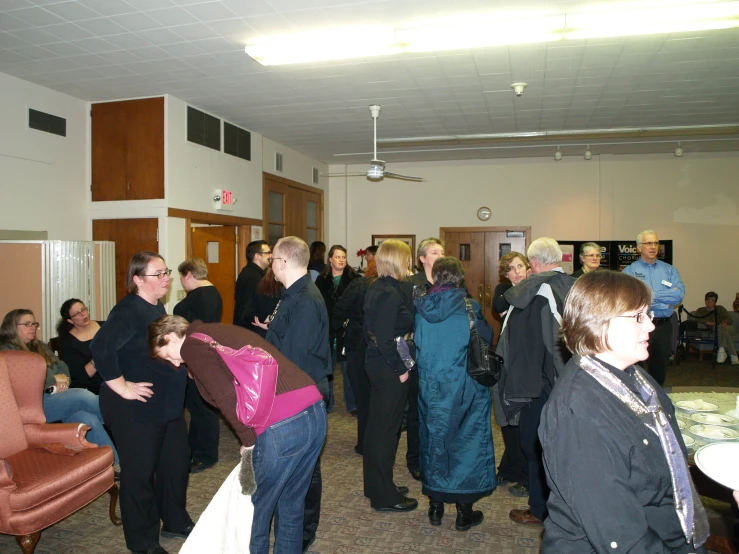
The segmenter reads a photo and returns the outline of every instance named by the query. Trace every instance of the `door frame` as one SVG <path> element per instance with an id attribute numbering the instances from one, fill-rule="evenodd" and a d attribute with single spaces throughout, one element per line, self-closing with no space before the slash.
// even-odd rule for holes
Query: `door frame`
<path id="1" fill-rule="evenodd" d="M 245 248 L 240 248 L 251 242 L 251 225 L 262 226 L 262 220 L 237 216 L 222 214 L 218 214 L 173 208 L 168 208 L 168 217 L 181 218 L 185 220 L 185 254 L 187 258 L 192 257 L 192 248 L 191 223 L 218 225 L 234 225 L 238 231 L 236 243 L 237 255 L 237 273 L 246 266 L 247 262 Z"/>
<path id="2" fill-rule="evenodd" d="M 525 243 L 528 250 L 531 240 L 531 226 L 492 226 L 490 227 L 477 226 L 473 227 L 440 227 L 439 238 L 444 241 L 446 233 L 484 232 L 496 232 L 517 231 L 521 231 L 525 232 Z"/>

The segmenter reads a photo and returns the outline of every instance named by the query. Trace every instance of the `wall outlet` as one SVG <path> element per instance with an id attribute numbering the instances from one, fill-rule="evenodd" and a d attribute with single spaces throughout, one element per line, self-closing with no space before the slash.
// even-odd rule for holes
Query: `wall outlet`
<path id="1" fill-rule="evenodd" d="M 179 289 L 177 292 L 177 300 L 179 301 L 184 300 L 187 294 L 187 291 L 183 289 Z"/>

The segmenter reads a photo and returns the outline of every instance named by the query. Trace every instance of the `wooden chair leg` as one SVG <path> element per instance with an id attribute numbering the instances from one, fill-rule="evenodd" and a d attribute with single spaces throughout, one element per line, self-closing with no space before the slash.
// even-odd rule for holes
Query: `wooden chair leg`
<path id="1" fill-rule="evenodd" d="M 119 494 L 119 490 L 118 485 L 114 484 L 107 492 L 111 495 L 109 510 L 109 515 L 111 520 L 114 525 L 118 526 L 122 525 L 122 520 L 117 516 L 116 509 L 116 505 L 118 498 Z"/>
<path id="2" fill-rule="evenodd" d="M 16 536 L 16 540 L 18 544 L 22 550 L 24 554 L 33 554 L 36 546 L 40 538 L 41 531 L 28 535 Z"/>

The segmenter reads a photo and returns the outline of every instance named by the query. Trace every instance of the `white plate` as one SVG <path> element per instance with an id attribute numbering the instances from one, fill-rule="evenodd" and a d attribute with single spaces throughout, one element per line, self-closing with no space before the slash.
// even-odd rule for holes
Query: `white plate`
<path id="1" fill-rule="evenodd" d="M 689 448 L 693 447 L 695 444 L 695 440 L 691 437 L 687 435 L 683 434 L 682 433 L 682 437 L 684 441 L 685 447 Z"/>
<path id="2" fill-rule="evenodd" d="M 692 425 L 689 430 L 692 435 L 713 441 L 717 441 L 734 440 L 739 438 L 739 431 L 730 428 L 710 425 Z"/>
<path id="3" fill-rule="evenodd" d="M 694 461 L 703 473 L 715 481 L 733 490 L 739 490 L 739 472 L 737 468 L 739 464 L 739 443 L 728 442 L 730 443 L 716 443 L 707 445 L 700 448 L 694 455 Z"/>
<path id="4" fill-rule="evenodd" d="M 677 424 L 679 429 L 682 430 L 686 428 L 687 426 L 685 422 L 679 419 L 677 419 Z"/>
<path id="5" fill-rule="evenodd" d="M 699 400 L 683 400 L 675 403 L 675 406 L 685 411 L 690 412 L 714 412 L 718 410 L 718 406 L 712 403 Z"/>
<path id="6" fill-rule="evenodd" d="M 732 426 L 739 425 L 739 419 L 729 415 L 714 413 L 691 413 L 690 419 L 698 423 L 703 424 L 723 426 Z"/>

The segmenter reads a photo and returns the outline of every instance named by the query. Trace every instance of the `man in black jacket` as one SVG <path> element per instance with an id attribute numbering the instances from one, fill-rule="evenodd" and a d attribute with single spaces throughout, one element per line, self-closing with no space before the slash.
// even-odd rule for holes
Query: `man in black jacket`
<path id="1" fill-rule="evenodd" d="M 513 509 L 509 515 L 512 520 L 522 524 L 541 525 L 546 516 L 546 503 L 549 495 L 544 472 L 541 447 L 537 433 L 542 409 L 551 392 L 559 372 L 563 370 L 569 355 L 559 336 L 564 300 L 575 279 L 563 272 L 561 268 L 562 251 L 554 239 L 544 237 L 532 242 L 527 252 L 533 274 L 508 291 L 503 296 L 511 307 L 502 331 L 497 353 L 505 359 L 504 371 L 499 384 L 505 415 L 512 424 L 518 419 L 521 446 L 529 466 L 529 510 Z"/>
<path id="2" fill-rule="evenodd" d="M 259 282 L 265 274 L 268 266 L 271 253 L 268 243 L 263 240 L 249 242 L 246 248 L 247 265 L 243 268 L 238 277 L 235 288 L 235 302 L 233 324 L 241 326 L 253 331 L 254 329 L 253 323 L 255 314 L 253 307 L 257 287 Z"/>

